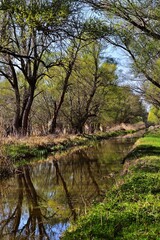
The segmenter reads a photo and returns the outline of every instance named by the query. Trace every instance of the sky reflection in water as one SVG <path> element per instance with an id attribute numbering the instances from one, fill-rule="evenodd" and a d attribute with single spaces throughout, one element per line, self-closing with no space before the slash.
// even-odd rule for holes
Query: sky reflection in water
<path id="1" fill-rule="evenodd" d="M 97 143 L 90 147 L 77 150 L 55 162 L 55 157 L 49 161 L 42 162 L 19 168 L 15 176 L 7 180 L 0 182 L 0 239 L 15 239 L 18 235 L 18 239 L 23 236 L 23 239 L 43 239 L 58 240 L 69 225 L 70 220 L 76 220 L 79 215 L 87 213 L 87 209 L 92 203 L 97 202 L 103 199 L 107 189 L 115 182 L 115 173 L 118 173 L 122 167 L 121 160 L 129 150 L 133 144 L 133 140 L 126 140 L 121 139 L 117 140 L 110 140 Z"/>

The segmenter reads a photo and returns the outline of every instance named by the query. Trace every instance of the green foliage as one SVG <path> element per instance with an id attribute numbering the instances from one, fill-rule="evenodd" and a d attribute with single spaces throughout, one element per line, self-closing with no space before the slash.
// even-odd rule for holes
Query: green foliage
<path id="1" fill-rule="evenodd" d="M 70 126 L 76 131 L 82 133 L 83 131 L 82 129 L 87 121 L 92 121 L 93 118 L 99 115 L 100 110 L 105 103 L 105 97 L 109 90 L 109 86 L 112 84 L 116 84 L 117 77 L 115 73 L 116 69 L 116 65 L 112 63 L 105 61 L 100 58 L 103 53 L 103 44 L 99 41 L 94 41 L 89 44 L 83 47 L 79 53 L 75 63 L 74 70 L 71 76 L 70 83 L 68 87 L 66 95 L 65 102 L 63 106 L 63 110 L 64 116 Z"/>
<path id="2" fill-rule="evenodd" d="M 148 119 L 149 122 L 153 124 L 159 124 L 160 122 L 160 110 L 158 108 L 154 107 L 152 107 L 149 112 Z"/>
<path id="3" fill-rule="evenodd" d="M 145 167 L 145 161 L 134 168 L 132 168 L 132 175 L 127 176 L 124 183 L 120 187 L 116 188 L 107 194 L 105 202 L 100 204 L 95 207 L 85 216 L 80 219 L 75 226 L 71 227 L 63 238 L 68 240 L 77 238 L 80 239 L 127 239 L 158 239 L 160 224 L 159 222 L 160 220 L 159 212 L 160 208 L 159 202 L 160 198 L 160 173 L 159 175 L 160 168 L 160 164 L 156 160 L 156 169 L 153 173 L 153 166 L 151 162 L 155 161 L 148 162 L 147 172 Z"/>
<path id="4" fill-rule="evenodd" d="M 145 111 L 145 110 L 140 100 L 140 96 L 134 94 L 129 86 L 114 86 L 109 89 L 108 95 L 107 93 L 106 98 L 106 103 L 102 109 L 101 112 L 101 122 L 112 124 L 118 124 L 123 122 L 126 123 L 135 123 L 141 121 L 142 121 L 142 117 Z"/>
<path id="5" fill-rule="evenodd" d="M 10 159 L 14 162 L 19 161 L 24 161 L 22 160 L 27 159 L 29 160 L 30 158 L 37 157 L 46 156 L 47 153 L 48 155 L 48 150 L 46 146 L 43 146 L 31 147 L 24 144 L 7 144 L 6 146 L 5 144 L 3 151 L 4 151 L 4 155 Z"/>
<path id="6" fill-rule="evenodd" d="M 37 28 L 37 30 L 44 30 L 44 28 L 48 26 L 49 28 L 49 24 L 51 27 L 54 21 L 54 24 L 62 24 L 67 18 L 71 12 L 71 6 L 70 1 L 62 1 L 58 4 L 57 5 L 57 1 L 40 1 L 42 2 L 35 0 L 37 1 L 11 1 L 13 2 L 4 1 L 1 5 L 1 10 L 7 11 L 13 14 L 14 12 L 14 16 L 17 22 L 21 27 L 26 25 L 30 27 L 31 28 Z"/>
<path id="7" fill-rule="evenodd" d="M 122 178 L 118 184 L 111 190 L 107 194 L 104 202 L 95 206 L 88 212 L 86 216 L 81 217 L 76 223 L 72 225 L 64 235 L 63 239 L 67 240 L 78 239 L 87 239 L 85 240 L 94 239 L 105 239 L 123 239 L 127 240 L 140 239 L 148 240 L 153 239 L 158 240 L 160 232 L 160 214 L 159 216 L 160 208 L 160 161 L 156 154 L 152 153 L 152 157 L 144 156 L 133 164 L 131 164 L 128 170 L 128 174 L 124 176 L 122 183 Z M 143 149 L 150 142 L 150 138 L 145 137 L 145 145 L 143 139 L 139 143 L 139 148 Z M 157 142 L 156 138 L 155 142 Z"/>
<path id="8" fill-rule="evenodd" d="M 62 64 L 61 57 L 64 55 L 70 41 L 77 37 L 83 26 L 83 19 L 80 17 L 78 21 L 77 15 L 81 13 L 80 9 L 74 0 L 62 1 L 53 0 L 53 1 L 26 0 L 20 1 L 15 0 L 11 1 L 4 0 L 0 4 L 0 10 L 1 14 L 0 23 L 0 30 L 1 34 L 0 45 L 1 45 L 0 54 L 1 63 L 0 72 L 3 80 L 7 79 L 12 89 L 14 95 L 12 108 L 13 114 L 12 119 L 9 126 L 13 125 L 13 132 L 20 135 L 21 134 L 26 135 L 29 127 L 29 117 L 33 103 L 35 98 L 43 88 L 39 90 L 38 87 L 42 79 L 49 71 L 49 69 L 53 66 Z M 76 15 L 76 20 L 71 18 Z M 55 75 L 58 75 L 58 71 L 55 71 Z M 70 33 L 71 28 L 74 34 Z M 48 111 L 50 117 L 52 113 Z M 45 128 L 43 124 L 41 128 Z M 81 24 L 76 24 L 81 21 Z M 54 104 L 52 106 L 53 109 Z"/>
<path id="9" fill-rule="evenodd" d="M 103 21 L 98 18 L 93 18 L 95 19 L 90 19 L 87 21 L 86 22 L 84 26 L 86 34 L 87 32 L 88 34 L 88 35 L 95 39 L 99 39 L 104 37 L 108 34 L 110 33 L 110 29 L 108 25 L 107 25 L 105 21 Z"/>
<path id="10" fill-rule="evenodd" d="M 146 1 L 133 1 L 135 0 L 128 1 L 118 0 L 120 1 L 112 0 L 107 0 L 103 1 L 87 1 L 100 10 L 104 12 L 103 19 L 109 27 L 105 29 L 107 34 L 107 39 L 114 45 L 126 50 L 130 56 L 132 61 L 132 73 L 135 72 L 142 84 L 141 87 L 144 82 L 150 83 L 159 91 L 160 87 L 159 72 L 160 72 L 159 67 L 160 63 L 159 58 L 160 44 L 160 36 L 159 31 L 160 7 L 159 2 L 150 0 Z M 155 92 L 150 90 L 149 92 L 143 89 L 145 97 L 150 100 L 153 104 L 159 105 L 159 94 L 157 94 L 158 99 L 155 101 L 152 100 L 155 98 Z M 144 81 L 145 78 L 148 81 Z M 140 86 L 138 83 L 138 87 Z"/>
<path id="11" fill-rule="evenodd" d="M 3 120 L 4 121 L 0 123 L 3 124 L 3 127 L 9 125 L 13 118 L 13 111 L 14 101 L 13 103 L 14 96 L 13 92 L 8 82 L 9 81 L 1 81 L 0 84 L 0 92 L 1 90 L 0 99 L 0 107 L 1 117 Z"/>

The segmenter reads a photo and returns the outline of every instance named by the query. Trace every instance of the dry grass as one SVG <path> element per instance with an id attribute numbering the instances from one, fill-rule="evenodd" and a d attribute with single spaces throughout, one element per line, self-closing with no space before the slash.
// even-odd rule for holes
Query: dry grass
<path id="1" fill-rule="evenodd" d="M 0 143 L 1 145 L 6 144 L 25 144 L 29 146 L 36 146 L 40 145 L 55 144 L 61 143 L 67 140 L 71 140 L 78 139 L 82 138 L 82 137 L 75 135 L 48 135 L 46 136 L 39 136 L 21 137 L 12 137 L 10 136 L 6 138 L 2 138 L 0 139 Z"/>

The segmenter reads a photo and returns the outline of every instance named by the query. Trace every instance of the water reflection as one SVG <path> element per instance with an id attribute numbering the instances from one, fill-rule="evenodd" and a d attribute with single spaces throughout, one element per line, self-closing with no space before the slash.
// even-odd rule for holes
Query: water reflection
<path id="1" fill-rule="evenodd" d="M 8 235 L 10 238 L 8 239 L 15 239 L 16 235 L 26 236 L 26 239 L 36 239 L 36 236 L 39 236 L 39 239 L 50 239 L 46 231 L 44 223 L 45 219 L 52 217 L 47 214 L 47 209 L 42 206 L 43 199 L 39 196 L 32 182 L 30 174 L 30 170 L 28 166 L 17 169 L 18 173 L 14 179 L 11 180 L 15 182 L 13 183 L 9 182 L 10 189 L 1 189 L 6 191 L 0 193 L 3 197 L 1 207 L 0 219 L 2 219 L 0 224 L 1 228 L 0 232 L 0 236 L 7 239 Z"/>
<path id="2" fill-rule="evenodd" d="M 104 198 L 106 191 L 114 181 L 114 174 L 122 168 L 121 161 L 133 143 L 131 141 L 121 140 L 117 140 L 103 141 L 92 146 L 90 148 L 78 150 L 64 157 L 57 161 L 55 156 L 49 161 L 38 163 L 32 165 L 19 168 L 15 176 L 11 179 L 0 182 L 0 239 L 58 239 L 62 233 L 68 226 L 71 219 L 74 220 L 81 214 L 87 212 L 87 207 L 91 205 L 94 201 L 99 201 Z"/>

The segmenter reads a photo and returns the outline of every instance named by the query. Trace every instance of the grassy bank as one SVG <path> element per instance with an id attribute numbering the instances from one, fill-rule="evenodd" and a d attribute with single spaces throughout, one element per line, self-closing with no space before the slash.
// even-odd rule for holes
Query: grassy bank
<path id="1" fill-rule="evenodd" d="M 124 135 L 131 131 L 120 131 L 111 132 L 107 133 L 103 133 L 92 135 L 70 135 L 62 136 L 56 135 L 58 136 L 51 135 L 43 137 L 33 137 L 19 138 L 21 139 L 15 138 L 7 138 L 2 140 L 4 141 L 1 141 L 1 155 L 5 156 L 6 157 L 15 163 L 24 159 L 28 158 L 28 159 L 36 157 L 42 157 L 48 155 L 49 153 L 53 153 L 53 154 L 58 151 L 63 151 L 75 146 L 79 146 L 84 145 L 92 141 L 98 140 L 107 139 L 111 137 L 115 137 L 120 135 Z"/>
<path id="2" fill-rule="evenodd" d="M 73 240 L 77 239 L 82 240 L 116 240 L 120 239 L 127 240 L 149 240 L 153 239 L 158 240 L 160 239 L 160 131 L 158 131 L 146 134 L 144 138 L 139 139 L 135 146 L 135 148 L 128 156 L 130 160 L 125 163 L 124 168 L 125 173 L 117 181 L 114 187 L 107 194 L 104 202 L 95 206 L 88 212 L 86 216 L 82 216 L 79 220 L 68 229 L 68 231 L 63 238 L 65 240 Z"/>
<path id="3" fill-rule="evenodd" d="M 93 141 L 105 139 L 122 135 L 132 132 L 133 131 L 118 130 L 120 131 L 116 131 L 107 133 L 101 133 L 93 135 L 64 135 L 66 136 L 52 135 L 46 136 L 17 138 L 13 137 L 5 138 L 0 140 L 0 179 L 13 173 L 15 168 L 20 165 L 23 165 L 28 163 L 34 159 L 37 158 L 47 157 L 49 153 L 50 154 L 54 155 L 55 153 L 64 151 L 70 148 L 78 146 L 82 146 L 92 144 Z"/>

